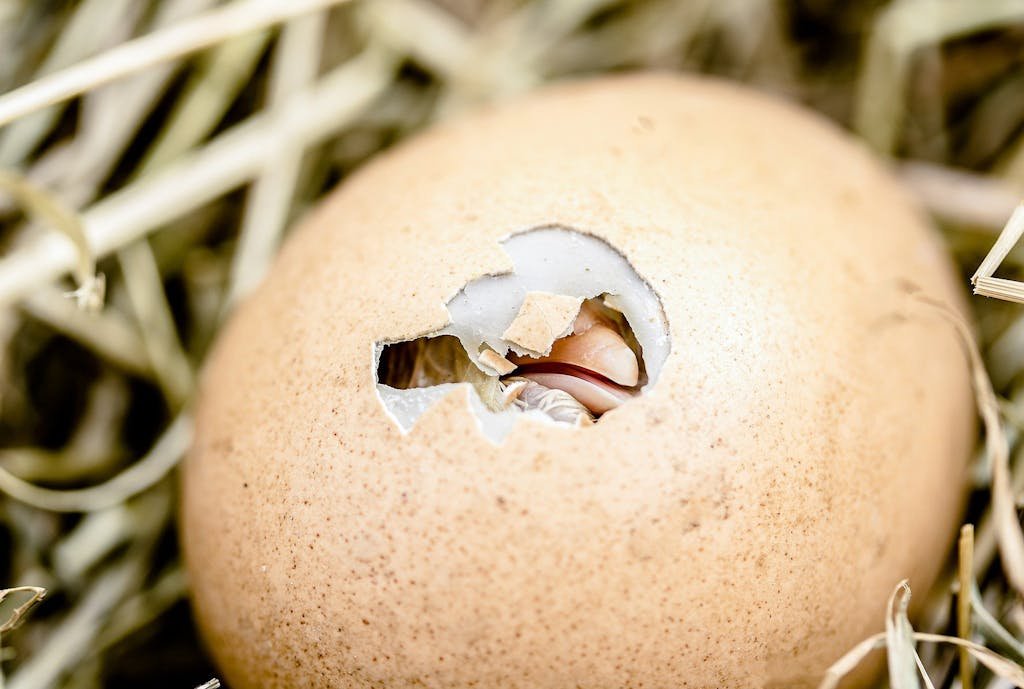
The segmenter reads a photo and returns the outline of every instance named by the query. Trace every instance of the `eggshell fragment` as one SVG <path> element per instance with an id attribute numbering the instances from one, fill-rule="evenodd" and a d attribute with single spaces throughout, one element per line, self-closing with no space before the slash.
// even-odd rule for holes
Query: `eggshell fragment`
<path id="1" fill-rule="evenodd" d="M 182 536 L 198 625 L 232 689 L 431 688 L 557 689 L 814 687 L 829 664 L 883 624 L 885 602 L 895 583 L 906 576 L 922 601 L 946 557 L 962 508 L 974 428 L 968 372 L 955 333 L 910 292 L 965 309 L 955 276 L 925 217 L 881 164 L 840 130 L 811 113 L 737 86 L 692 78 L 646 75 L 561 85 L 418 136 L 359 170 L 291 235 L 270 277 L 223 332 L 204 374 L 195 441 L 184 467 Z M 648 287 L 658 298 L 642 319 L 659 372 L 631 399 L 587 427 L 557 425 L 509 411 L 498 443 L 482 431 L 465 385 L 427 389 L 434 397 L 401 400 L 416 407 L 416 425 L 399 427 L 378 391 L 374 356 L 379 344 L 445 330 L 463 305 L 467 314 L 501 297 L 501 278 L 486 283 L 487 300 L 452 300 L 468 284 L 547 260 L 552 284 L 537 289 L 564 294 L 555 279 L 575 265 L 561 241 L 584 244 L 588 237 L 612 247 L 639 277 L 619 290 L 592 285 L 623 300 Z M 474 357 L 485 338 L 465 329 Z M 569 227 L 560 238 L 530 230 Z"/>
<path id="2" fill-rule="evenodd" d="M 486 349 L 479 354 L 480 361 L 499 375 L 505 375 L 515 370 L 518 367 L 513 363 L 493 350 Z"/>
<path id="3" fill-rule="evenodd" d="M 527 293 L 515 318 L 503 334 L 503 338 L 531 352 L 544 355 L 548 355 L 555 340 L 568 334 L 580 309 L 583 298 L 533 291 Z"/>

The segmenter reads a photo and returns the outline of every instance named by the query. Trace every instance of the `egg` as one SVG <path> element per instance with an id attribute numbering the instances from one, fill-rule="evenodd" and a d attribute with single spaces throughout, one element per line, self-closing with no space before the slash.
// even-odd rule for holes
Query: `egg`
<path id="1" fill-rule="evenodd" d="M 903 577 L 922 598 L 937 576 L 960 518 L 975 427 L 966 362 L 953 329 L 920 295 L 966 313 L 951 265 L 923 215 L 886 169 L 857 142 L 815 114 L 737 85 L 692 77 L 632 75 L 563 84 L 432 129 L 383 154 L 347 179 L 291 235 L 267 280 L 223 331 L 203 375 L 195 441 L 184 467 L 181 533 L 198 625 L 213 656 L 233 689 L 345 687 L 436 688 L 806 687 L 816 685 L 828 665 L 883 624 L 885 598 Z"/>

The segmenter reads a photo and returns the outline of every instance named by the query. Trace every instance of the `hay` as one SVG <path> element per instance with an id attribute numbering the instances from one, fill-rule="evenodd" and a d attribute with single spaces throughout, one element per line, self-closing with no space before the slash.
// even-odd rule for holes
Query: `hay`
<path id="1" fill-rule="evenodd" d="M 1019 77 L 1024 4 L 1017 0 L 898 0 L 876 11 L 874 3 L 811 3 L 774 0 L 545 0 L 367 0 L 241 1 L 219 6 L 212 0 L 83 0 L 65 3 L 9 0 L 0 11 L 0 175 L 0 542 L 8 554 L 1 569 L 0 665 L 13 689 L 200 685 L 213 671 L 200 654 L 182 602 L 186 587 L 173 542 L 174 469 L 190 439 L 189 401 L 209 343 L 231 308 L 260 281 L 289 223 L 343 176 L 379 150 L 429 123 L 562 77 L 635 68 L 700 71 L 738 79 L 807 103 L 861 134 L 881 154 L 902 160 L 898 173 L 941 225 L 965 279 L 978 268 L 979 293 L 1020 298 L 1024 250 L 1016 247 L 1020 216 L 1000 242 L 996 238 L 1024 195 L 1024 90 Z M 1015 304 L 976 299 L 979 347 L 967 346 L 987 433 L 978 450 L 968 522 L 977 525 L 929 599 L 916 632 L 905 615 L 910 590 L 899 587 L 890 603 L 887 633 L 867 640 L 836 664 L 823 686 L 833 686 L 872 649 L 888 645 L 891 686 L 997 687 L 1024 680 L 1018 663 L 1024 662 L 1024 547 L 1016 507 L 1024 496 L 1024 313 Z M 174 673 L 147 659 L 165 648 L 190 661 Z M 970 346 L 967 325 L 952 322 Z"/>

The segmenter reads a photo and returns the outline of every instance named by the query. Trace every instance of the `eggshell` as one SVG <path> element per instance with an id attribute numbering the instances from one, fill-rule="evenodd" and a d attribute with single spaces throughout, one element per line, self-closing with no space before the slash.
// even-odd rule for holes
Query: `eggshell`
<path id="1" fill-rule="evenodd" d="M 525 349 L 544 355 L 549 355 L 554 341 L 570 332 L 581 306 L 582 298 L 578 298 L 541 292 L 530 292 L 526 294 L 518 314 L 503 334 L 503 338 Z"/>
<path id="2" fill-rule="evenodd" d="M 232 319 L 205 370 L 195 443 L 185 465 L 182 534 L 198 623 L 232 689 L 346 687 L 523 688 L 814 687 L 827 666 L 863 637 L 882 628 L 884 602 L 897 581 L 907 576 L 920 599 L 934 581 L 961 515 L 967 461 L 975 433 L 966 363 L 952 329 L 914 293 L 964 308 L 950 265 L 920 210 L 861 145 L 815 114 L 735 85 L 693 78 L 643 74 L 555 86 L 517 102 L 434 129 L 379 157 L 345 182 L 292 234 L 268 280 Z M 430 408 L 407 435 L 399 431 L 375 392 L 373 345 L 434 332 L 446 325 L 445 302 L 469 281 L 511 268 L 499 240 L 547 224 L 597 235 L 619 250 L 659 295 L 671 332 L 671 352 L 655 385 L 590 427 L 570 428 L 523 418 L 500 446 L 482 436 L 461 386 Z"/>

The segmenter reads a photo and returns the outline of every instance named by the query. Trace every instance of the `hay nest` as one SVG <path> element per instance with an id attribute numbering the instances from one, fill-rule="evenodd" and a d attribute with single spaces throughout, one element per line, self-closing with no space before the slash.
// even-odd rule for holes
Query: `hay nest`
<path id="1" fill-rule="evenodd" d="M 0 332 L 0 549 L 0 665 L 10 688 L 193 687 L 214 675 L 194 638 L 174 534 L 175 468 L 190 440 L 189 404 L 205 352 L 228 312 L 262 277 L 290 221 L 373 153 L 441 118 L 572 75 L 644 68 L 705 72 L 736 79 L 805 103 L 854 131 L 892 163 L 939 223 L 965 278 L 975 273 L 1024 191 L 1024 4 L 1017 0 L 895 0 L 891 4 L 761 0 L 546 0 L 361 0 L 241 0 L 220 6 L 212 0 L 9 0 L 0 8 Z M 1024 543 L 1016 506 L 1024 495 L 1024 310 L 1011 302 L 977 298 L 977 338 L 962 324 L 983 420 L 967 526 L 936 590 L 932 591 L 916 632 L 906 618 L 907 588 L 892 593 L 886 632 L 852 650 L 824 681 L 832 684 L 872 648 L 888 647 L 891 686 L 1001 687 L 1024 682 Z M 1020 216 L 980 275 L 979 291 L 1004 298 L 1023 297 L 1024 251 L 1012 248 L 1024 225 Z"/>

